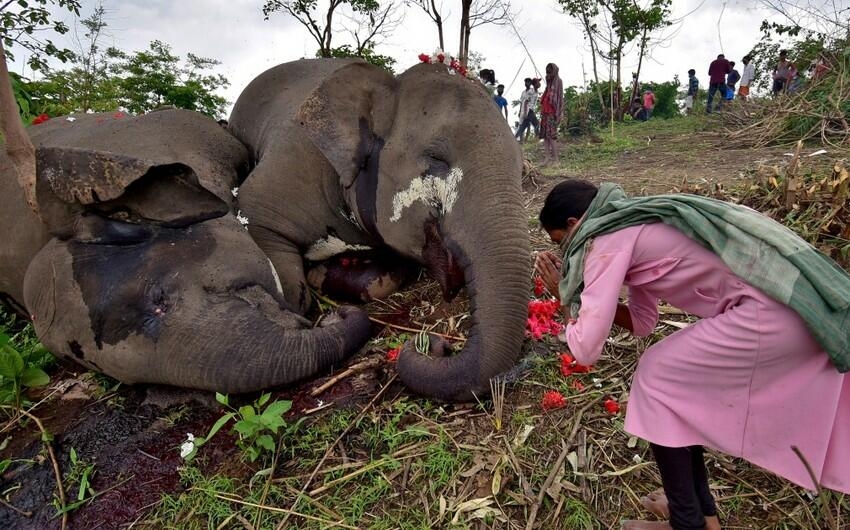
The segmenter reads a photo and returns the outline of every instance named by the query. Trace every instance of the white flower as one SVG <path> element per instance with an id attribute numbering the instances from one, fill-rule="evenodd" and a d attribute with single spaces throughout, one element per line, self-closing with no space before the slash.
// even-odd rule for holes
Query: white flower
<path id="1" fill-rule="evenodd" d="M 636 454 L 633 455 L 632 459 L 635 464 L 638 464 L 642 462 L 642 459 L 640 455 Z"/>
<path id="2" fill-rule="evenodd" d="M 239 188 L 237 187 L 233 187 L 235 188 L 231 189 L 231 194 L 234 196 L 232 197 L 237 197 L 238 195 Z"/>
<path id="3" fill-rule="evenodd" d="M 76 118 L 72 116 L 68 116 L 65 121 L 72 122 L 76 121 Z"/>
<path id="4" fill-rule="evenodd" d="M 246 226 L 250 223 L 247 217 L 243 215 L 242 214 L 241 210 L 238 210 L 236 215 L 237 219 L 242 225 L 248 227 Z"/>
<path id="5" fill-rule="evenodd" d="M 192 433 L 187 433 L 187 441 L 183 442 L 180 447 L 180 454 L 181 458 L 185 459 L 191 455 L 195 450 L 195 439 Z"/>

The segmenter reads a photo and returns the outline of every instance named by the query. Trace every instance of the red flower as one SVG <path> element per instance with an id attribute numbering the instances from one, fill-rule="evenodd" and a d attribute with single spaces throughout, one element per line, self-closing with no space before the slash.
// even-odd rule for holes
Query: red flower
<path id="1" fill-rule="evenodd" d="M 445 59 L 445 55 L 441 53 L 437 55 L 437 60 L 442 63 L 443 63 Z"/>
<path id="2" fill-rule="evenodd" d="M 418 55 L 418 57 L 421 62 L 425 63 L 429 63 L 431 62 L 430 57 L 429 55 L 422 53 Z"/>
<path id="3" fill-rule="evenodd" d="M 542 279 L 538 276 L 534 276 L 534 292 L 535 296 L 542 296 L 546 289 Z"/>
<path id="4" fill-rule="evenodd" d="M 560 392 L 556 391 L 548 391 L 544 393 L 542 401 L 542 407 L 544 411 L 557 409 L 565 407 L 567 403 L 564 397 Z"/>
<path id="5" fill-rule="evenodd" d="M 580 380 L 576 379 L 572 381 L 572 386 L 576 391 L 581 391 L 585 389 L 585 386 Z"/>
<path id="6" fill-rule="evenodd" d="M 590 366 L 578 364 L 574 357 L 569 353 L 562 353 L 560 357 L 561 364 L 560 368 L 562 375 L 567 376 L 574 374 L 588 373 L 592 370 Z"/>
<path id="7" fill-rule="evenodd" d="M 33 119 L 31 123 L 32 125 L 36 125 L 40 124 L 49 120 L 51 118 L 45 113 L 41 113 Z"/>
<path id="8" fill-rule="evenodd" d="M 604 401 L 604 406 L 607 412 L 612 415 L 616 415 L 620 410 L 620 406 L 616 400 L 609 398 Z"/>
<path id="9" fill-rule="evenodd" d="M 396 362 L 399 356 L 401 349 L 399 346 L 388 351 L 387 350 L 386 359 L 389 362 Z"/>
<path id="10" fill-rule="evenodd" d="M 559 301 L 553 298 L 548 300 L 530 300 L 528 306 L 529 316 L 527 320 L 526 335 L 536 340 L 540 340 L 544 334 L 557 335 L 561 330 L 563 326 L 553 319 L 558 310 L 559 306 Z"/>

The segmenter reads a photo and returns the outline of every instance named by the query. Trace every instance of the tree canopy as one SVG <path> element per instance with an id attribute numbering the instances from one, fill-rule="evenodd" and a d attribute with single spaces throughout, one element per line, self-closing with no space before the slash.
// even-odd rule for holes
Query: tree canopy
<path id="1" fill-rule="evenodd" d="M 66 34 L 70 29 L 64 22 L 53 17 L 47 6 L 57 6 L 79 16 L 80 0 L 9 0 L 0 5 L 0 26 L 7 57 L 12 60 L 14 56 L 12 50 L 16 47 L 24 48 L 30 52 L 28 63 L 33 70 L 44 70 L 47 65 L 47 58 L 54 57 L 66 63 L 72 56 L 72 52 L 65 48 L 59 48 L 49 39 L 40 36 L 46 31 L 51 30 L 58 34 Z"/>
<path id="2" fill-rule="evenodd" d="M 97 7 L 91 16 L 79 22 L 85 29 L 85 43 L 80 50 L 69 54 L 70 69 L 46 69 L 38 79 L 29 81 L 18 79 L 15 88 L 21 110 L 26 117 L 43 113 L 53 116 L 79 112 L 103 112 L 121 109 L 137 115 L 165 105 L 197 111 L 213 117 L 219 117 L 223 114 L 227 101 L 216 92 L 229 84 L 225 76 L 211 72 L 220 62 L 213 59 L 205 58 L 189 53 L 184 61 L 172 53 L 170 46 L 162 41 L 153 41 L 146 50 L 128 52 L 112 47 L 102 49 L 98 42 L 106 24 L 103 7 Z"/>

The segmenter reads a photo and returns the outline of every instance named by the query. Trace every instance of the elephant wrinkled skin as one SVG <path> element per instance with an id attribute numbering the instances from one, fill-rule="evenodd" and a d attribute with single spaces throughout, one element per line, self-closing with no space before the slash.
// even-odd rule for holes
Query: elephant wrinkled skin
<path id="1" fill-rule="evenodd" d="M 490 378 L 511 367 L 518 357 L 523 336 L 530 265 L 528 236 L 520 189 L 521 154 L 507 126 L 483 86 L 437 65 L 419 65 L 396 77 L 356 59 L 298 60 L 274 67 L 250 82 L 236 103 L 227 130 L 193 111 L 167 110 L 133 118 L 120 114 L 84 115 L 69 121 L 59 117 L 28 130 L 36 149 L 38 219 L 28 208 L 7 157 L 0 157 L 2 191 L 10 204 L 5 220 L 15 237 L 0 253 L 0 288 L 6 299 L 33 316 L 37 334 L 50 351 L 128 383 L 149 382 L 229 392 L 246 392 L 284 384 L 307 377 L 356 352 L 369 338 L 369 321 L 363 310 L 344 306 L 313 328 L 303 316 L 312 303 L 306 277 L 325 287 L 342 284 L 347 274 L 365 298 L 384 296 L 402 284 L 417 263 L 439 282 L 447 299 L 465 287 L 471 300 L 473 325 L 464 348 L 453 355 L 436 339 L 426 357 L 407 343 L 397 363 L 401 378 L 413 391 L 446 400 L 467 400 L 487 392 Z M 331 263 L 334 259 L 359 264 L 347 270 Z"/>

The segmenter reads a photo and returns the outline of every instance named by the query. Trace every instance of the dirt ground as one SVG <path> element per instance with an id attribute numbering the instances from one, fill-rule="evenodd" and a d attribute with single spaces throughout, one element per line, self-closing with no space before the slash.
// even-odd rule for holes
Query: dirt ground
<path id="1" fill-rule="evenodd" d="M 324 524 L 294 517 L 287 526 L 279 513 L 240 512 L 248 480 L 261 466 L 244 463 L 230 433 L 224 431 L 208 444 L 195 464 L 202 474 L 234 477 L 243 483 L 225 498 L 233 512 L 213 513 L 201 507 L 164 509 L 161 496 L 188 494 L 191 489 L 180 476 L 187 466 L 178 453 L 188 433 L 205 433 L 222 412 L 212 395 L 166 388 L 116 386 L 109 379 L 77 373 L 68 365 L 53 372 L 50 386 L 30 396 L 35 405 L 30 410 L 51 434 L 69 505 L 78 499 L 80 462 L 95 464 L 90 477 L 93 496 L 68 513 L 67 528 L 90 530 L 128 528 L 452 528 L 618 528 L 620 518 L 641 516 L 638 496 L 660 485 L 645 448 L 621 433 L 621 419 L 600 409 L 603 397 L 627 398 L 627 383 L 637 350 L 647 345 L 622 336 L 612 336 L 611 360 L 591 374 L 565 382 L 556 373 L 556 343 L 527 341 L 528 357 L 512 375 L 505 404 L 505 426 L 493 429 L 494 405 L 434 405 L 407 395 L 395 379 L 393 366 L 383 360 L 388 338 L 426 328 L 452 336 L 464 334 L 463 316 L 468 307 L 463 297 L 450 304 L 441 301 L 434 285 L 426 281 L 371 307 L 371 314 L 388 325 L 375 323 L 376 340 L 347 366 L 374 358 L 373 367 L 347 378 L 316 396 L 309 395 L 328 375 L 273 394 L 273 399 L 291 399 L 294 405 L 286 420 L 292 423 L 302 416 L 313 426 L 332 419 L 334 410 L 354 411 L 386 429 L 392 417 L 410 432 L 413 426 L 454 443 L 457 467 L 440 486 L 428 475 L 431 449 L 419 439 L 409 445 L 425 456 L 407 461 L 399 448 L 392 457 L 405 465 L 396 473 L 387 473 L 382 496 L 358 515 L 350 515 L 342 500 L 360 494 L 355 483 L 346 483 L 340 491 L 318 489 L 310 504 L 316 515 L 338 514 L 344 523 Z M 537 169 L 539 145 L 525 144 L 534 177 L 525 182 L 530 231 L 535 251 L 549 247 L 533 221 L 547 190 L 565 176 L 620 182 L 631 194 L 660 193 L 698 187 L 745 185 L 759 165 L 783 167 L 790 148 L 726 149 L 716 123 L 702 121 L 698 124 L 643 124 L 618 130 L 615 142 L 573 141 L 564 146 L 560 166 Z M 0 477 L 0 529 L 56 529 L 63 524 L 56 507 L 56 478 L 39 429 L 32 421 L 11 421 L 0 425 L 0 458 L 13 460 Z M 708 459 L 718 476 L 717 489 L 727 528 L 816 528 L 818 501 L 800 489 L 719 454 Z M 304 448 L 299 457 L 273 462 L 268 484 L 290 483 L 296 494 L 307 476 L 333 464 L 364 465 L 391 453 L 368 442 L 367 428 L 359 424 L 354 431 L 338 431 L 342 443 Z M 569 392 L 569 408 L 555 413 L 540 413 L 540 392 L 550 387 Z M 275 505 L 279 508 L 303 507 L 295 493 L 282 491 Z M 661 318 L 670 331 L 684 324 L 686 317 L 673 312 Z M 832 152 L 812 159 L 812 165 L 825 164 L 840 154 Z M 326 452 L 327 462 L 307 459 L 311 451 Z M 321 479 L 330 488 L 338 474 Z M 415 510 L 418 524 L 404 519 Z M 529 425 L 535 430 L 517 442 Z M 563 471 L 568 459 L 575 473 Z M 71 463 L 71 449 L 79 463 Z M 394 412 L 404 402 L 404 413 Z"/>

